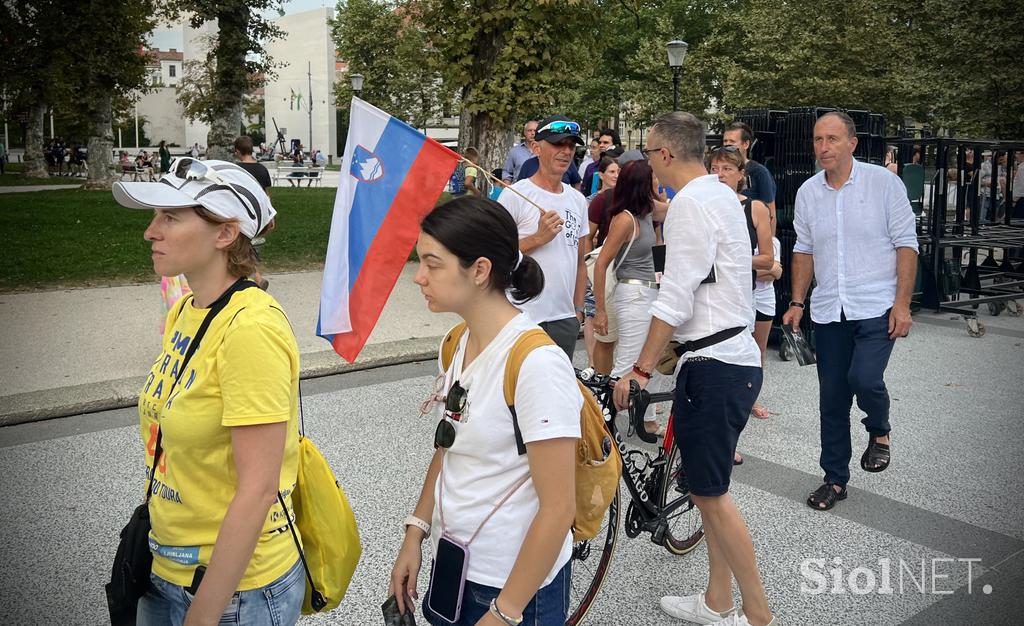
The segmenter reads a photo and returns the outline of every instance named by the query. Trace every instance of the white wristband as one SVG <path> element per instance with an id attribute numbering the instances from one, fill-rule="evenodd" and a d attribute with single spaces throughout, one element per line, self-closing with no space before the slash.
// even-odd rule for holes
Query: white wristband
<path id="1" fill-rule="evenodd" d="M 431 527 L 429 523 L 413 515 L 409 515 L 403 522 L 403 529 L 409 526 L 413 526 L 421 530 L 427 536 L 429 536 Z"/>

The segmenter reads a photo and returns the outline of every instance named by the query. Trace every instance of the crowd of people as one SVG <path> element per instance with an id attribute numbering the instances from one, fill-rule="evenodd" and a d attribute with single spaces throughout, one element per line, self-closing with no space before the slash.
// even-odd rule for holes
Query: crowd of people
<path id="1" fill-rule="evenodd" d="M 67 146 L 62 137 L 55 137 L 44 150 L 44 156 L 49 174 L 53 176 L 68 176 L 83 177 L 87 175 L 88 169 L 88 149 L 76 143 Z"/>
<path id="2" fill-rule="evenodd" d="M 817 337 L 823 483 L 806 500 L 815 511 L 829 510 L 846 497 L 851 455 L 850 411 L 854 398 L 865 413 L 866 445 L 859 466 L 866 472 L 882 472 L 890 463 L 889 397 L 882 377 L 896 338 L 908 336 L 917 248 L 913 215 L 902 182 L 888 169 L 855 160 L 856 128 L 845 113 L 828 113 L 815 125 L 813 149 L 822 170 L 799 189 L 793 223 L 798 236 L 791 267 L 781 267 L 775 229 L 775 189 L 763 166 L 748 159 L 751 131 L 740 123 L 727 126 L 723 144 L 707 151 L 705 125 L 691 114 L 676 112 L 657 117 L 640 150 L 624 150 L 615 131 L 601 130 L 589 142 L 576 122 L 559 114 L 528 123 L 501 170 L 496 202 L 480 183 L 489 176 L 467 163 L 456 177 L 466 190 L 428 214 L 420 225 L 416 281 L 430 311 L 456 313 L 465 330 L 439 347 L 438 375 L 421 411 L 437 420 L 431 461 L 415 475 L 423 485 L 409 515 L 388 584 L 400 614 L 412 611 L 427 539 L 432 557 L 423 614 L 431 625 L 564 625 L 570 602 L 574 476 L 583 399 L 572 362 L 582 326 L 591 369 L 618 377 L 613 400 L 620 410 L 628 405 L 631 384 L 675 389 L 671 424 L 692 499 L 702 517 L 709 563 L 707 586 L 660 599 L 664 613 L 697 624 L 764 626 L 777 623 L 763 585 L 749 532 L 729 490 L 739 439 L 749 418 L 771 415 L 756 402 L 763 386 L 764 344 L 775 306 L 771 282 L 789 271 L 794 288 L 782 322 L 799 328 L 812 276 L 818 280 L 810 311 Z M 235 145 L 240 164 L 184 157 L 173 162 L 161 182 L 116 182 L 113 197 L 125 207 L 157 209 L 146 233 L 159 274 L 186 277 L 192 292 L 169 310 L 162 348 L 140 398 L 140 427 L 151 474 L 161 484 L 150 501 L 153 582 L 138 608 L 142 624 L 214 623 L 224 615 L 241 624 L 296 623 L 302 601 L 302 565 L 286 525 L 297 469 L 298 349 L 286 317 L 273 297 L 246 280 L 257 271 L 259 239 L 274 227 L 275 212 L 251 145 L 242 138 Z M 511 404 L 506 400 L 509 352 L 538 337 L 519 365 Z M 656 373 L 667 349 L 679 360 L 666 375 Z M 646 414 L 648 434 L 662 433 L 659 414 Z M 743 603 L 733 606 L 732 581 L 738 583 Z M 205 332 L 200 348 L 186 351 Z"/>

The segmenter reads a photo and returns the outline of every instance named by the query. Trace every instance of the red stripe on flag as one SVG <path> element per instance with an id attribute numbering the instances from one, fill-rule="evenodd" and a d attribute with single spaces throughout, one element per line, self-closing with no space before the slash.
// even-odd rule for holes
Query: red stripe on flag
<path id="1" fill-rule="evenodd" d="M 420 220 L 432 210 L 449 179 L 460 157 L 454 152 L 432 140 L 428 139 L 423 145 L 397 194 L 391 207 L 371 245 L 349 297 L 349 309 L 352 331 L 334 335 L 332 345 L 337 353 L 350 362 L 354 362 L 376 324 L 382 310 L 418 238 Z"/>

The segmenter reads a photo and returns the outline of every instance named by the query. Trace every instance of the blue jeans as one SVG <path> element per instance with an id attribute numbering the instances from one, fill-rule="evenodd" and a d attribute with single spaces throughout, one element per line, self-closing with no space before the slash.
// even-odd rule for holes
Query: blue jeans
<path id="1" fill-rule="evenodd" d="M 879 317 L 860 320 L 847 320 L 844 315 L 839 323 L 815 324 L 816 357 L 819 382 L 820 429 L 821 445 L 820 465 L 824 473 L 824 481 L 845 486 L 850 478 L 849 465 L 852 454 L 850 428 L 850 413 L 855 395 L 859 408 L 867 414 L 861 421 L 870 435 L 877 436 L 887 435 L 890 430 L 889 415 L 890 401 L 883 376 L 895 342 L 889 338 L 888 329 L 889 311 Z"/>
<path id="2" fill-rule="evenodd" d="M 549 584 L 538 590 L 536 594 L 524 610 L 521 626 L 564 626 L 568 614 L 571 576 L 571 559 Z M 473 626 L 482 617 L 489 612 L 490 602 L 499 595 L 501 589 L 478 584 L 467 580 L 464 589 L 460 620 L 454 626 Z M 425 619 L 433 626 L 452 626 L 452 624 L 429 609 L 426 599 L 430 595 L 425 593 L 422 608 Z"/>
<path id="3" fill-rule="evenodd" d="M 262 588 L 236 592 L 232 596 L 219 622 L 220 626 L 293 626 L 299 618 L 305 593 L 305 573 L 300 560 L 295 565 L 277 580 Z M 137 626 L 181 626 L 193 598 L 183 587 L 172 584 L 151 573 L 151 589 L 138 601 Z"/>

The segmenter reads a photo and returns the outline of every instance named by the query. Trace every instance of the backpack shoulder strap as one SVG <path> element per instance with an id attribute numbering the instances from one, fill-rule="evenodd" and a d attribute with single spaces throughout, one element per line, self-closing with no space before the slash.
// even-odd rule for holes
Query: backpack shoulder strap
<path id="1" fill-rule="evenodd" d="M 547 345 L 556 345 L 546 332 L 539 328 L 527 331 L 521 334 L 514 344 L 507 359 L 504 373 L 503 384 L 504 398 L 512 416 L 517 451 L 520 456 L 525 454 L 526 450 L 518 423 L 517 415 L 514 405 L 516 386 L 521 367 L 527 356 L 536 348 Z"/>
<path id="2" fill-rule="evenodd" d="M 441 344 L 440 349 L 440 355 L 442 368 L 446 371 L 450 367 L 462 336 L 466 330 L 466 322 L 461 322 L 448 331 Z"/>

